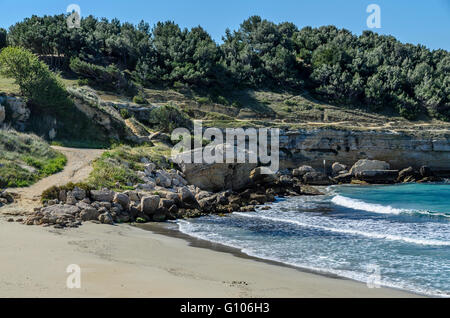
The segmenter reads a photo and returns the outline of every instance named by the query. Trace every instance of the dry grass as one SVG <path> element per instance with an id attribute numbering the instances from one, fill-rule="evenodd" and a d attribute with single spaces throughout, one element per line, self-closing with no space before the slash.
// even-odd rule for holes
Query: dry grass
<path id="1" fill-rule="evenodd" d="M 0 77 L 0 93 L 11 94 L 16 95 L 20 93 L 19 85 L 15 84 L 14 79 L 8 78 L 1 76 Z"/>

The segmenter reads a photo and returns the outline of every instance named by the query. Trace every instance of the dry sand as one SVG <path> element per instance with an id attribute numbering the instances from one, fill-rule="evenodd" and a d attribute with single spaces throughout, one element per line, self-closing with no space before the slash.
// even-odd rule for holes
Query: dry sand
<path id="1" fill-rule="evenodd" d="M 78 229 L 58 230 L 51 228 L 28 226 L 17 223 L 7 223 L 3 217 L 0 221 L 0 297 L 412 297 L 417 295 L 390 289 L 370 289 L 364 284 L 352 281 L 303 272 L 296 269 L 236 256 L 230 253 L 211 250 L 192 246 L 185 240 L 154 233 L 127 225 L 112 226 L 87 223 Z M 69 264 L 78 264 L 81 268 L 81 289 L 69 289 L 65 286 L 68 275 L 65 270 Z"/>

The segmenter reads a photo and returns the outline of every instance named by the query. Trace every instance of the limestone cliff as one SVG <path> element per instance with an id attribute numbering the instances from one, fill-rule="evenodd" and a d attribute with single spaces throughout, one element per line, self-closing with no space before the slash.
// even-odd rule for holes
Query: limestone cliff
<path id="1" fill-rule="evenodd" d="M 373 159 L 387 161 L 393 169 L 400 169 L 410 166 L 417 168 L 423 165 L 427 165 L 434 170 L 450 170 L 450 130 L 412 132 L 404 131 L 355 131 L 324 128 L 310 130 L 304 129 L 293 131 L 280 131 L 280 157 L 281 161 L 280 165 L 284 168 L 293 168 L 303 164 L 310 165 L 316 168 L 323 168 L 324 159 L 328 170 L 335 161 L 351 166 L 360 159 Z"/>

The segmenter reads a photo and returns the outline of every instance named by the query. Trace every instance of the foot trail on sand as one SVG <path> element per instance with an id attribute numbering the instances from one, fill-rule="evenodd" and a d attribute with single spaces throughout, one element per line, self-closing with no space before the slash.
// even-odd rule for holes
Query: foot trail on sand
<path id="1" fill-rule="evenodd" d="M 53 186 L 60 186 L 71 182 L 76 183 L 85 180 L 89 175 L 92 170 L 92 161 L 99 157 L 106 150 L 100 149 L 89 149 L 69 148 L 57 146 L 52 146 L 52 148 L 64 154 L 67 158 L 67 163 L 64 170 L 41 180 L 29 187 L 21 188 L 14 188 L 6 189 L 10 192 L 18 194 L 16 202 L 0 209 L 0 214 L 7 215 L 21 215 L 33 212 L 33 209 L 40 206 L 40 197 L 43 191 Z"/>

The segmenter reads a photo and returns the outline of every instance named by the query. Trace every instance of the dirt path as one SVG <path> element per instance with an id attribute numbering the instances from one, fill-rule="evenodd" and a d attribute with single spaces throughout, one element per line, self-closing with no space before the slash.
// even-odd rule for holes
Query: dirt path
<path id="1" fill-rule="evenodd" d="M 34 208 L 40 206 L 40 196 L 43 191 L 55 185 L 58 186 L 66 184 L 70 182 L 80 182 L 86 179 L 92 170 L 91 162 L 98 157 L 105 151 L 101 149 L 87 149 L 69 148 L 54 146 L 52 148 L 61 152 L 67 157 L 67 163 L 63 171 L 43 179 L 29 187 L 23 188 L 12 188 L 7 190 L 13 193 L 17 193 L 19 196 L 16 203 L 4 207 L 0 209 L 0 214 L 9 215 L 17 215 L 26 214 L 32 212 Z"/>

